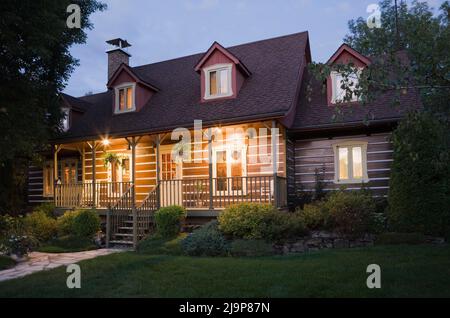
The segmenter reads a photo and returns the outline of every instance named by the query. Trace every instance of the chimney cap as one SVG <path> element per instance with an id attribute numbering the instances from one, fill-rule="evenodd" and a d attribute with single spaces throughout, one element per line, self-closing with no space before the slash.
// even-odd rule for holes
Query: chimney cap
<path id="1" fill-rule="evenodd" d="M 126 48 L 131 46 L 131 44 L 127 42 L 127 40 L 119 38 L 115 38 L 107 41 L 105 42 L 111 45 L 115 46 L 119 48 Z"/>

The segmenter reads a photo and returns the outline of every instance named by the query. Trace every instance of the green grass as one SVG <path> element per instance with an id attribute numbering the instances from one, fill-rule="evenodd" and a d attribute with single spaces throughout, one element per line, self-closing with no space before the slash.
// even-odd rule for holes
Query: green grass
<path id="1" fill-rule="evenodd" d="M 399 245 L 397 246 L 377 246 L 369 248 L 330 250 L 295 256 L 278 256 L 258 258 L 200 258 L 177 256 L 140 254 L 132 252 L 115 254 L 81 262 L 82 277 L 81 289 L 71 290 L 66 287 L 67 274 L 64 267 L 48 271 L 36 273 L 26 277 L 0 283 L 0 297 L 450 297 L 450 246 L 415 245 L 417 246 Z M 378 263 L 381 267 L 382 288 L 376 290 L 366 288 L 367 264 Z"/>
<path id="2" fill-rule="evenodd" d="M 97 249 L 97 247 L 90 239 L 80 238 L 69 236 L 65 236 L 53 240 L 41 246 L 37 249 L 39 252 L 56 253 L 65 253 L 85 251 L 90 250 Z"/>
<path id="3" fill-rule="evenodd" d="M 13 261 L 10 257 L 0 255 L 0 270 L 8 269 L 9 268 L 15 265 L 14 259 Z"/>

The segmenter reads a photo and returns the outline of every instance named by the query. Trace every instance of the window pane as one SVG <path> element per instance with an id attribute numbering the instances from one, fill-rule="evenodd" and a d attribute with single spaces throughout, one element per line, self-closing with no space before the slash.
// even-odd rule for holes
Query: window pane
<path id="1" fill-rule="evenodd" d="M 220 77 L 219 75 L 220 80 L 220 84 L 219 91 L 220 89 L 220 94 L 225 94 L 229 92 L 229 87 L 228 82 L 229 84 L 228 75 L 228 70 L 225 69 L 220 71 Z"/>
<path id="2" fill-rule="evenodd" d="M 218 151 L 216 154 L 216 161 L 217 159 L 216 166 L 216 175 L 218 179 L 217 180 L 217 190 L 220 191 L 226 191 L 227 189 L 227 178 L 226 180 L 227 174 L 227 173 L 226 152 L 227 151 Z"/>
<path id="3" fill-rule="evenodd" d="M 241 190 L 242 188 L 242 178 L 237 178 L 242 176 L 242 167 L 241 152 L 237 150 L 233 150 L 231 154 L 231 177 L 235 177 L 232 182 L 232 186 L 233 190 Z"/>
<path id="4" fill-rule="evenodd" d="M 127 109 L 132 109 L 132 88 L 128 88 L 126 89 L 127 91 L 127 101 L 126 106 L 127 104 Z"/>
<path id="5" fill-rule="evenodd" d="M 339 153 L 339 179 L 341 180 L 348 179 L 348 148 L 343 148 L 339 147 L 338 149 Z"/>
<path id="6" fill-rule="evenodd" d="M 124 89 L 120 89 L 119 92 L 119 109 L 120 111 L 124 110 L 125 104 L 125 94 Z"/>
<path id="7" fill-rule="evenodd" d="M 363 177 L 362 164 L 362 151 L 361 147 L 353 147 L 352 150 L 353 173 L 353 178 L 357 179 L 361 179 Z"/>
<path id="8" fill-rule="evenodd" d="M 209 73 L 210 77 L 210 95 L 216 95 L 217 93 L 217 72 L 215 71 L 213 71 Z"/>

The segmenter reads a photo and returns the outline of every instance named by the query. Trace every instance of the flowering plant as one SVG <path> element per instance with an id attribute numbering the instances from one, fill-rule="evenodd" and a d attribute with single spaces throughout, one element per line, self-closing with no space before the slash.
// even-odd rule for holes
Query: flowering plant
<path id="1" fill-rule="evenodd" d="M 20 257 L 25 255 L 33 249 L 37 245 L 35 239 L 29 236 L 25 235 L 11 235 L 6 241 L 5 247 L 6 247 L 7 254 L 12 254 L 16 255 Z"/>

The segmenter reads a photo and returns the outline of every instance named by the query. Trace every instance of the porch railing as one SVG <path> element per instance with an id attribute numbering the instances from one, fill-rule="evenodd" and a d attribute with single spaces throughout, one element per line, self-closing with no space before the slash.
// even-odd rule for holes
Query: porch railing
<path id="1" fill-rule="evenodd" d="M 90 181 L 85 183 L 57 184 L 55 186 L 55 195 L 54 200 L 57 207 L 71 208 L 78 207 L 90 207 L 107 208 L 119 201 L 125 193 L 129 190 L 132 185 L 132 182 L 99 182 L 94 184 Z"/>
<path id="2" fill-rule="evenodd" d="M 247 176 L 243 177 L 184 179 L 174 180 L 161 180 L 156 188 L 154 188 L 138 207 L 138 211 L 153 211 L 158 206 L 181 205 L 188 209 L 218 209 L 244 202 L 263 203 L 272 204 L 278 207 L 287 207 L 287 191 L 286 178 L 278 176 L 268 175 L 270 176 Z M 90 183 L 58 184 L 55 189 L 55 203 L 57 207 L 71 208 L 76 207 L 87 207 L 108 208 L 116 204 L 125 204 L 124 196 L 132 186 L 132 182 L 101 182 L 94 185 Z"/>

